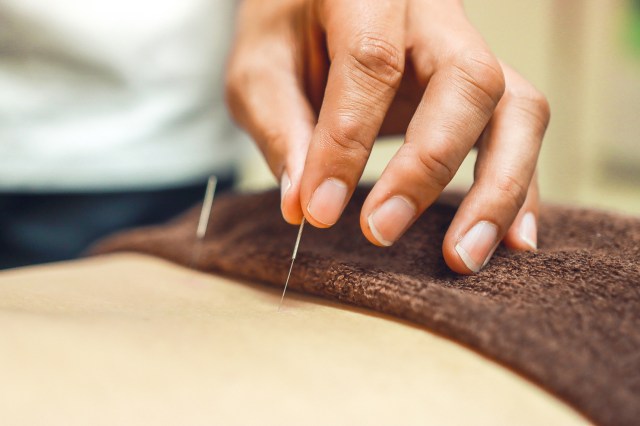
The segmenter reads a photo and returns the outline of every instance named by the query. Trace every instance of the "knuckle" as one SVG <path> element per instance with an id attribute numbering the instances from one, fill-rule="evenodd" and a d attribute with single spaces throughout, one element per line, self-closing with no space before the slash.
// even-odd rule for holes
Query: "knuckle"
<path id="1" fill-rule="evenodd" d="M 269 128 L 263 128 L 261 131 L 261 144 L 264 148 L 270 152 L 277 152 L 282 150 L 282 147 L 286 145 L 286 136 L 280 131 Z"/>
<path id="2" fill-rule="evenodd" d="M 236 122 L 240 115 L 240 106 L 238 100 L 237 88 L 231 85 L 225 85 L 225 92 L 224 97 L 226 105 L 232 119 L 233 118 Z"/>
<path id="3" fill-rule="evenodd" d="M 404 68 L 404 61 L 402 52 L 395 46 L 391 43 L 385 40 L 384 37 L 371 34 L 363 34 L 357 38 L 356 42 L 350 48 L 348 54 L 352 61 L 354 67 L 360 72 L 366 75 L 370 78 L 387 87 L 393 88 L 397 88 L 401 81 Z"/>
<path id="4" fill-rule="evenodd" d="M 330 144 L 340 152 L 342 156 L 360 158 L 368 156 L 370 149 L 362 134 L 362 127 L 357 121 L 352 119 L 342 118 L 327 130 L 327 136 Z"/>
<path id="5" fill-rule="evenodd" d="M 491 53 L 482 51 L 458 54 L 454 59 L 452 63 L 452 70 L 454 83 L 457 84 L 463 95 L 470 101 L 478 107 L 487 110 L 493 110 L 502 97 L 505 91 L 506 85 L 504 74 L 502 68 L 497 60 Z"/>
<path id="6" fill-rule="evenodd" d="M 495 188 L 498 194 L 499 199 L 506 203 L 514 211 L 518 211 L 524 203 L 527 195 L 527 189 L 514 177 L 508 174 L 505 174 L 499 177 L 495 185 Z"/>
<path id="7" fill-rule="evenodd" d="M 283 132 L 268 128 L 257 129 L 257 133 L 255 139 L 268 164 L 273 168 L 280 163 L 286 154 L 287 138 Z"/>
<path id="8" fill-rule="evenodd" d="M 551 114 L 550 106 L 547 97 L 530 84 L 522 84 L 508 89 L 508 97 L 513 100 L 514 104 L 526 115 L 533 119 L 538 125 L 539 131 L 544 132 L 548 126 L 550 120 Z"/>
<path id="9" fill-rule="evenodd" d="M 545 129 L 547 127 L 550 121 L 551 117 L 551 109 L 550 104 L 548 100 L 545 96 L 541 94 L 541 97 L 538 103 L 538 107 L 541 116 L 545 125 Z"/>
<path id="10" fill-rule="evenodd" d="M 453 178 L 456 172 L 455 168 L 449 165 L 446 153 L 430 149 L 419 149 L 417 153 L 417 158 L 423 169 L 424 173 L 431 182 L 435 183 L 437 187 L 442 188 L 446 187 Z"/>

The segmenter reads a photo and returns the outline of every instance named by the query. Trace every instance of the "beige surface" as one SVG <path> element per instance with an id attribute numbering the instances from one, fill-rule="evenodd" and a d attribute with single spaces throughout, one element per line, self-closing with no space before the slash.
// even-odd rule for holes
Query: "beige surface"
<path id="1" fill-rule="evenodd" d="M 585 424 L 572 410 L 511 372 L 451 342 L 416 327 L 379 316 L 291 293 L 282 312 L 277 312 L 278 291 L 188 271 L 156 259 L 135 255 L 121 255 L 0 273 L 0 328 L 2 332 L 0 359 L 0 424 L 90 424 L 223 425 L 378 424 L 509 424 Z"/>

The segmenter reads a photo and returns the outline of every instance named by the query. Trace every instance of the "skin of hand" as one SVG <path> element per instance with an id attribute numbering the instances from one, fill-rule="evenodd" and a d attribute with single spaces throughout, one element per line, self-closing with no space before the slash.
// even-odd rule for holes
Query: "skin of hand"
<path id="1" fill-rule="evenodd" d="M 539 196 L 534 170 L 550 115 L 546 98 L 512 69 L 497 59 L 465 16 L 461 0 L 244 0 L 238 12 L 237 33 L 227 71 L 227 101 L 234 119 L 252 135 L 281 184 L 283 217 L 290 223 L 299 223 L 303 216 L 315 227 L 328 227 L 337 222 L 361 176 L 376 137 L 381 134 L 405 134 L 405 142 L 390 161 L 361 208 L 361 228 L 367 239 L 378 246 L 389 246 L 398 240 L 452 179 L 465 157 L 475 147 L 478 151 L 473 184 L 452 221 L 443 242 L 443 256 L 450 269 L 463 274 L 477 273 L 488 261 L 500 242 L 516 250 L 536 250 Z"/>

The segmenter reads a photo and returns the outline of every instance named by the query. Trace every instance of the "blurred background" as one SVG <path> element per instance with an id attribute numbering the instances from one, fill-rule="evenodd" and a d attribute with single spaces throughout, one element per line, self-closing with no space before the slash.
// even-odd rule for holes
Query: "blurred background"
<path id="1" fill-rule="evenodd" d="M 536 1 L 466 0 L 465 4 L 469 16 L 497 55 L 529 80 L 550 99 L 552 117 L 540 158 L 539 175 L 543 200 L 609 209 L 640 215 L 640 0 L 540 0 Z M 240 186 L 244 188 L 261 188 L 275 184 L 259 155 L 254 151 L 242 168 Z M 374 181 L 400 144 L 400 139 L 377 143 L 362 181 Z M 450 186 L 460 188 L 468 187 L 471 183 L 474 158 L 471 154 Z"/>

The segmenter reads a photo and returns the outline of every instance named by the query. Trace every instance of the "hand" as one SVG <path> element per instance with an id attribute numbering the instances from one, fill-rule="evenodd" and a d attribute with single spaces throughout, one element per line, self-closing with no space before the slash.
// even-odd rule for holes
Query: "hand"
<path id="1" fill-rule="evenodd" d="M 472 148 L 478 148 L 474 182 L 452 222 L 443 242 L 443 255 L 450 268 L 460 273 L 477 272 L 488 260 L 501 240 L 514 249 L 531 250 L 536 248 L 538 192 L 534 176 L 537 159 L 550 114 L 547 100 L 515 71 L 498 61 L 466 18 L 460 0 L 245 0 L 239 13 L 237 35 L 227 74 L 228 102 L 235 119 L 252 134 L 275 176 L 281 179 L 283 217 L 291 223 L 299 223 L 303 215 L 316 227 L 329 227 L 337 221 L 360 178 L 376 136 L 380 134 L 406 133 L 405 142 L 391 160 L 361 208 L 361 227 L 366 237 L 374 244 L 387 246 L 396 241 L 426 208 L 436 200 Z"/>

